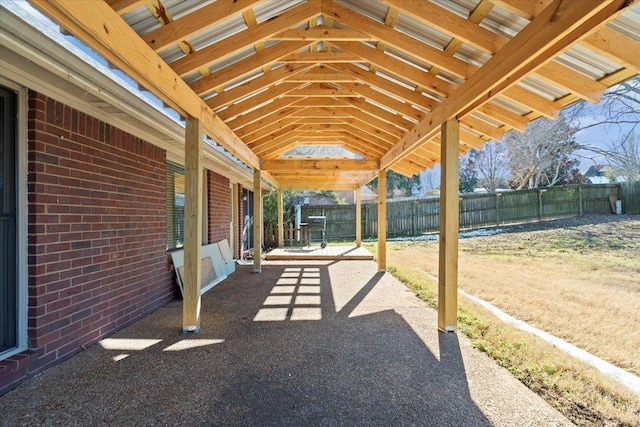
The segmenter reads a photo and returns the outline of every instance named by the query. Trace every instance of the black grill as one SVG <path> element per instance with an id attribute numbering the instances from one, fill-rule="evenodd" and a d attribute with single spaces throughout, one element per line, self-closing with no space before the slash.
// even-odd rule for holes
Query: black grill
<path id="1" fill-rule="evenodd" d="M 307 220 L 308 227 L 309 233 L 309 239 L 311 243 L 311 236 L 312 232 L 321 232 L 322 236 L 321 247 L 325 248 L 327 244 L 325 237 L 326 227 L 326 216 L 309 216 Z"/>
<path id="2" fill-rule="evenodd" d="M 325 231 L 326 229 L 326 217 L 324 216 L 309 216 L 308 219 L 308 226 L 310 231 Z"/>

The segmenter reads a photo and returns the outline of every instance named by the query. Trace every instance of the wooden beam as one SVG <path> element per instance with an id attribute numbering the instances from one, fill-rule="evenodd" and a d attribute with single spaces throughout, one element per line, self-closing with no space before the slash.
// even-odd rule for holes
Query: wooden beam
<path id="1" fill-rule="evenodd" d="M 281 59 L 282 62 L 297 63 L 310 63 L 314 64 L 319 63 L 325 64 L 330 63 L 350 63 L 362 60 L 359 56 L 343 52 L 326 52 L 313 52 L 297 53 L 291 54 Z"/>
<path id="2" fill-rule="evenodd" d="M 433 3 L 416 0 L 382 0 L 385 4 L 399 9 L 404 13 L 418 21 L 426 24 L 467 44 L 485 52 L 492 54 L 501 48 L 504 43 L 500 35 L 482 27 Z"/>
<path id="3" fill-rule="evenodd" d="M 377 223 L 378 245 L 377 257 L 378 259 L 378 271 L 386 271 L 386 244 L 387 222 L 386 214 L 387 212 L 387 202 L 386 185 L 387 181 L 386 176 L 387 169 L 382 169 L 378 171 L 378 199 L 377 203 L 378 219 Z"/>
<path id="4" fill-rule="evenodd" d="M 235 87 L 233 89 L 227 90 L 213 97 L 206 100 L 207 105 L 215 109 L 224 105 L 228 105 L 240 99 L 273 85 L 312 67 L 308 65 L 299 65 L 291 64 L 272 71 L 267 72 L 262 75 Z"/>
<path id="5" fill-rule="evenodd" d="M 440 212 L 439 257 L 438 296 L 438 328 L 443 332 L 455 331 L 457 327 L 458 261 L 459 204 L 459 125 L 456 119 L 450 119 L 442 124 L 441 163 Z"/>
<path id="6" fill-rule="evenodd" d="M 426 70 L 422 70 L 376 49 L 368 47 L 366 44 L 355 42 L 339 42 L 332 44 L 345 51 L 358 55 L 368 62 L 375 65 L 379 68 L 385 70 L 392 75 L 395 75 L 425 88 L 430 92 L 442 96 L 447 96 L 455 91 L 456 86 L 442 79 L 427 73 Z"/>
<path id="7" fill-rule="evenodd" d="M 263 219 L 262 210 L 262 198 L 261 171 L 255 168 L 253 178 L 254 178 L 253 189 L 253 249 L 253 273 L 261 273 L 262 242 L 263 227 L 262 223 Z"/>
<path id="8" fill-rule="evenodd" d="M 107 2 L 119 15 L 123 15 L 134 10 L 139 7 L 144 6 L 147 0 L 107 0 Z"/>
<path id="9" fill-rule="evenodd" d="M 309 1 L 284 12 L 276 18 L 261 23 L 233 36 L 203 48 L 183 58 L 174 61 L 171 65 L 178 75 L 183 76 L 192 72 L 205 65 L 228 58 L 279 32 L 305 21 L 310 18 L 319 14 L 319 9 L 316 0 Z M 298 44 L 309 45 L 313 41 L 289 43 L 283 44 Z"/>
<path id="10" fill-rule="evenodd" d="M 277 61 L 293 52 L 306 47 L 307 42 L 283 42 L 253 55 L 248 58 L 228 66 L 211 74 L 191 83 L 190 86 L 194 92 L 201 96 L 206 94 L 216 89 L 222 88 L 227 85 L 260 69 Z"/>
<path id="11" fill-rule="evenodd" d="M 623 0 L 617 0 L 609 2 L 603 2 L 596 0 L 584 0 L 580 2 L 562 2 L 557 0 L 521 31 L 502 49 L 498 52 L 462 85 L 453 95 L 448 98 L 431 114 L 410 132 L 383 157 L 381 167 L 388 167 L 408 154 L 422 142 L 431 138 L 435 135 L 440 124 L 453 117 L 461 118 L 465 116 L 552 59 L 582 36 L 586 35 L 593 29 L 605 23 L 619 12 L 627 2 Z"/>
<path id="12" fill-rule="evenodd" d="M 313 28 L 303 29 L 289 29 L 277 34 L 272 37 L 273 40 L 292 41 L 300 40 L 327 41 L 369 41 L 374 40 L 370 35 L 362 32 L 351 29 L 336 29 L 325 26 L 318 26 Z"/>
<path id="13" fill-rule="evenodd" d="M 585 45 L 590 49 L 609 59 L 620 63 L 626 67 L 640 73 L 640 55 L 637 53 L 640 52 L 640 43 L 628 37 L 606 27 L 602 27 L 594 33 L 584 39 L 581 43 Z"/>
<path id="14" fill-rule="evenodd" d="M 409 102 L 417 106 L 420 106 L 429 111 L 435 109 L 440 103 L 413 90 L 408 89 L 380 76 L 374 74 L 367 70 L 362 69 L 352 64 L 331 64 L 331 67 L 354 77 L 368 84 L 379 88 L 385 91 Z M 343 86 L 350 90 L 353 84 L 344 84 Z M 375 97 L 370 99 L 376 100 Z M 387 105 L 386 102 L 382 105 Z"/>
<path id="15" fill-rule="evenodd" d="M 298 159 L 288 158 L 286 159 L 278 159 L 262 161 L 262 169 L 270 171 L 274 173 L 278 171 L 378 171 L 378 162 L 374 160 L 342 159 Z"/>
<path id="16" fill-rule="evenodd" d="M 369 34 L 376 39 L 384 43 L 408 54 L 420 58 L 429 58 L 429 61 L 459 78 L 466 79 L 472 74 L 472 66 L 464 61 L 444 53 L 440 50 L 421 42 L 410 36 L 402 33 L 333 1 L 322 1 L 322 10 L 323 14 L 341 23 L 350 28 Z"/>
<path id="17" fill-rule="evenodd" d="M 183 333 L 198 332 L 200 328 L 201 280 L 202 215 L 203 209 L 203 129 L 202 122 L 197 118 L 190 117 L 186 119 L 185 140 L 185 195 L 184 218 L 184 260 L 183 293 Z"/>
<path id="18" fill-rule="evenodd" d="M 199 32 L 212 28 L 231 17 L 242 13 L 246 10 L 251 8 L 263 2 L 265 0 L 219 0 L 212 4 L 208 5 L 188 14 L 142 36 L 143 40 L 151 46 L 154 50 L 159 51 L 179 42 L 185 40 Z"/>
<path id="19" fill-rule="evenodd" d="M 206 133 L 229 152 L 250 166 L 258 166 L 259 160 L 246 146 L 206 105 L 172 69 L 130 28 L 106 2 L 78 2 L 74 0 L 61 0 L 54 2 L 46 0 L 31 0 L 32 4 L 74 35 L 108 61 L 113 64 L 172 108 L 183 117 L 195 117 L 201 119 Z"/>
<path id="20" fill-rule="evenodd" d="M 349 90 L 332 87 L 325 84 L 312 84 L 301 89 L 294 90 L 289 92 L 286 96 L 291 97 L 327 97 L 332 98 L 347 97 L 351 97 L 358 96 Z"/>
<path id="21" fill-rule="evenodd" d="M 383 0 L 389 5 L 398 8 L 415 19 L 433 26 L 463 42 L 485 52 L 493 55 L 509 42 L 508 38 L 488 30 L 475 23 L 458 16 L 432 3 L 415 0 Z M 591 102 L 598 102 L 593 96 L 598 83 L 558 63 L 556 69 L 550 71 L 545 67 L 539 68 L 535 74 L 554 84 L 558 84 L 569 91 L 577 94 Z"/>
<path id="22" fill-rule="evenodd" d="M 302 85 L 299 83 L 282 83 L 259 93 L 243 99 L 241 102 L 238 102 L 219 112 L 218 115 L 222 120 L 226 121 L 251 111 L 256 106 L 277 98 L 295 90 Z"/>

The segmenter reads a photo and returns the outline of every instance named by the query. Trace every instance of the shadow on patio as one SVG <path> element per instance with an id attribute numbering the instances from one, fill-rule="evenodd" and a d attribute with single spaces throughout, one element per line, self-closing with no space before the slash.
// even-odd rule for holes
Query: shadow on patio
<path id="1" fill-rule="evenodd" d="M 243 267 L 203 297 L 202 330 L 199 335 L 185 336 L 180 333 L 182 308 L 178 300 L 46 373 L 23 383 L 18 389 L 0 398 L 0 413 L 8 415 L 0 424 L 29 423 L 37 424 L 236 425 L 536 425 L 563 424 L 563 419 L 506 373 L 453 334 L 441 334 L 436 331 L 435 314 L 390 275 L 376 272 L 375 263 L 342 261 L 299 264 L 265 264 L 261 274 L 251 274 L 251 267 Z"/>

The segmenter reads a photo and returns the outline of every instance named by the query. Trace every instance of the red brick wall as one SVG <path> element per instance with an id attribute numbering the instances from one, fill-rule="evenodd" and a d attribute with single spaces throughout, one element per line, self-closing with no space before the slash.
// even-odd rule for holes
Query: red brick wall
<path id="1" fill-rule="evenodd" d="M 210 243 L 214 243 L 224 239 L 230 240 L 231 205 L 230 194 L 230 183 L 229 179 L 212 171 L 208 170 L 207 177 L 208 203 L 208 237 Z"/>
<path id="2" fill-rule="evenodd" d="M 28 126 L 28 201 L 29 209 L 28 232 L 28 333 L 30 350 L 0 363 L 0 394 L 8 389 L 14 381 L 42 370 L 68 357 L 88 345 L 141 317 L 175 297 L 174 279 L 167 267 L 166 240 L 166 159 L 164 150 L 38 93 L 30 92 Z"/>

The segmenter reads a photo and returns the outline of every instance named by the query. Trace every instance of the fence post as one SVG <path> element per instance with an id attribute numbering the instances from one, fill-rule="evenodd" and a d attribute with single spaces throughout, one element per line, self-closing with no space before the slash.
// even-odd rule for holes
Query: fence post
<path id="1" fill-rule="evenodd" d="M 499 192 L 496 192 L 496 226 L 499 227 L 500 225 L 500 207 L 501 195 L 503 195 Z"/>
<path id="2" fill-rule="evenodd" d="M 577 188 L 578 196 L 578 215 L 581 216 L 583 215 L 583 209 L 582 190 L 582 185 L 579 184 Z"/>
<path id="3" fill-rule="evenodd" d="M 538 190 L 538 220 L 541 221 L 542 221 L 543 217 L 543 209 L 542 194 L 544 190 Z"/>
<path id="4" fill-rule="evenodd" d="M 414 236 L 417 234 L 416 230 L 415 219 L 417 212 L 416 213 L 418 202 L 417 200 L 414 200 L 412 204 L 412 214 L 411 218 L 412 232 L 412 236 Z"/>

